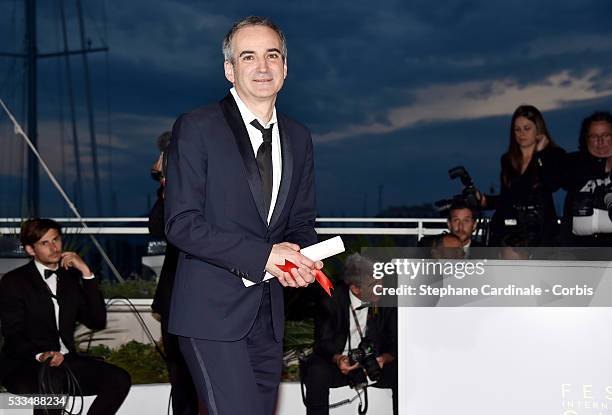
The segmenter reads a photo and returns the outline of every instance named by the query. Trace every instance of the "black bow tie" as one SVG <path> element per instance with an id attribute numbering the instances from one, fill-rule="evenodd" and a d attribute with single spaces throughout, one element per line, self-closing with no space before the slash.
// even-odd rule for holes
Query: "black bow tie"
<path id="1" fill-rule="evenodd" d="M 52 270 L 48 269 L 44 269 L 44 275 L 45 279 L 47 279 L 53 275 L 56 274 L 57 271 Z"/>

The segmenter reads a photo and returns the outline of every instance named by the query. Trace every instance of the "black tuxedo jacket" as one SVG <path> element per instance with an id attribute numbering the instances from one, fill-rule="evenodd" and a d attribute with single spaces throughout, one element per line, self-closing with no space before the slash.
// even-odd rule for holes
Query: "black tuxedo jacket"
<path id="1" fill-rule="evenodd" d="M 106 325 L 106 310 L 103 296 L 98 287 L 96 279 L 84 280 L 78 271 L 59 269 L 57 275 L 57 298 L 59 306 L 59 336 L 56 324 L 53 304 L 50 291 L 38 271 L 33 261 L 4 275 L 0 281 L 0 319 L 4 342 L 0 356 L 0 379 L 23 362 L 34 361 L 36 353 L 60 350 L 59 337 L 71 353 L 75 352 L 74 333 L 78 321 L 91 329 L 103 329 Z"/>
<path id="2" fill-rule="evenodd" d="M 230 94 L 219 103 L 198 109 L 181 116 L 174 125 L 172 141 L 169 148 L 165 200 L 166 236 L 180 251 L 170 309 L 169 331 L 180 336 L 212 340 L 231 341 L 243 338 L 252 326 L 261 303 L 265 266 L 273 244 L 288 240 L 303 247 L 317 242 L 314 224 L 316 215 L 315 204 L 313 150 L 310 133 L 305 127 L 277 112 L 282 158 L 282 175 L 277 199 L 269 226 L 264 206 L 261 181 L 250 139 L 234 98 Z M 284 335 L 283 291 L 277 279 L 269 280 L 275 340 L 280 341 Z M 240 278 L 245 278 L 258 284 L 247 288 Z"/>
<path id="3" fill-rule="evenodd" d="M 350 304 L 349 289 L 347 285 L 341 283 L 336 285 L 332 297 L 324 296 L 315 319 L 315 338 L 314 351 L 328 362 L 332 363 L 333 354 L 342 354 L 348 338 L 350 326 L 350 321 L 353 317 L 350 311 Z M 389 353 L 397 358 L 397 308 L 377 307 L 369 309 L 365 335 L 374 345 L 378 355 Z M 356 348 L 358 344 L 351 344 L 351 348 Z"/>

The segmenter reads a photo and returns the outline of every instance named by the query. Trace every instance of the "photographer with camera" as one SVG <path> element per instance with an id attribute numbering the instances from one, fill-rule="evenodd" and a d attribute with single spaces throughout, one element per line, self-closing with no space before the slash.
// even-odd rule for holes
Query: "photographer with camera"
<path id="1" fill-rule="evenodd" d="M 563 170 L 563 187 L 567 192 L 564 208 L 561 231 L 561 240 L 563 245 L 570 246 L 612 246 L 612 221 L 610 217 L 612 205 L 612 182 L 611 178 L 612 164 L 612 113 L 599 111 L 592 114 L 583 120 L 579 140 L 579 151 L 568 154 Z"/>
<path id="2" fill-rule="evenodd" d="M 501 158 L 501 191 L 499 195 L 480 195 L 481 206 L 485 209 L 495 209 L 490 226 L 489 246 L 499 246 L 505 235 L 512 232 L 521 231 L 527 235 L 530 246 L 551 246 L 555 244 L 558 231 L 557 218 L 552 195 L 560 186 L 560 169 L 566 156 L 564 151 L 553 142 L 542 115 L 536 107 L 529 105 L 521 105 L 513 113 L 510 129 L 510 140 L 508 150 Z"/>
<path id="3" fill-rule="evenodd" d="M 315 320 L 315 337 L 314 352 L 306 364 L 306 373 L 301 373 L 306 389 L 307 415 L 329 414 L 329 389 L 349 385 L 353 388 L 360 389 L 367 383 L 366 375 L 374 383 L 373 387 L 393 389 L 393 412 L 397 415 L 397 309 L 376 306 L 380 298 L 373 293 L 373 286 L 380 282 L 372 277 L 373 264 L 370 260 L 356 253 L 348 257 L 345 265 L 344 282 L 336 285 L 333 296 L 324 298 Z"/>

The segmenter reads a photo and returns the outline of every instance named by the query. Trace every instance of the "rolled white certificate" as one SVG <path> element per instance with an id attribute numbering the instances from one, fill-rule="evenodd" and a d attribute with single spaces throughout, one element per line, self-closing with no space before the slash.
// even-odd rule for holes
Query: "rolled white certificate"
<path id="1" fill-rule="evenodd" d="M 318 261 L 326 259 L 330 257 L 341 253 L 345 251 L 345 248 L 342 240 L 340 236 L 337 236 L 327 240 L 310 246 L 305 248 L 301 249 L 301 253 L 308 258 L 313 261 Z"/>
<path id="2" fill-rule="evenodd" d="M 313 261 L 320 261 L 341 253 L 345 251 L 345 246 L 340 236 L 337 236 L 324 241 L 299 250 L 301 254 Z M 243 278 L 242 280 L 245 286 L 245 287 L 249 287 L 256 284 L 251 281 Z M 269 272 L 264 277 L 263 281 L 274 278 Z"/>

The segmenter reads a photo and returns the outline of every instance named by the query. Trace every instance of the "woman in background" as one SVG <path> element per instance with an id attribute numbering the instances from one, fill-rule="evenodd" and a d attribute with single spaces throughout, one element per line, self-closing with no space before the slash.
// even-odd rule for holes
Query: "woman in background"
<path id="1" fill-rule="evenodd" d="M 501 190 L 499 195 L 481 195 L 481 204 L 484 209 L 496 209 L 490 224 L 489 246 L 498 246 L 506 234 L 513 232 L 522 232 L 527 239 L 529 246 L 554 246 L 558 232 L 558 223 L 552 195 L 560 186 L 560 168 L 565 157 L 565 151 L 555 144 L 546 126 L 543 116 L 537 108 L 531 105 L 521 105 L 515 111 L 512 117 L 508 150 L 501 156 Z"/>

